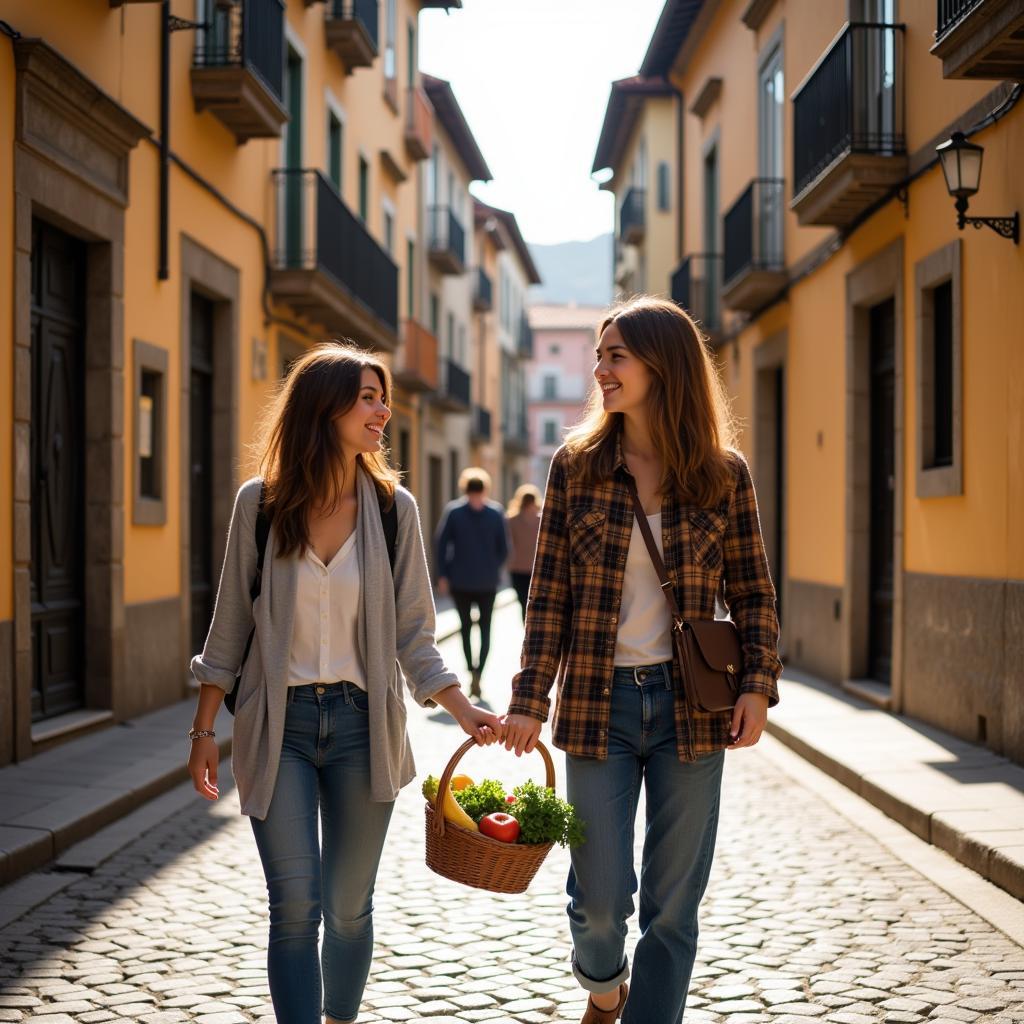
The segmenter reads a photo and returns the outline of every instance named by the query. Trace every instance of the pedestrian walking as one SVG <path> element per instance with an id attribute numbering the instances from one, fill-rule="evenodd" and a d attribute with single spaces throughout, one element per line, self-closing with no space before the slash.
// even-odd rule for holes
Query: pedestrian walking
<path id="1" fill-rule="evenodd" d="M 460 620 L 462 645 L 468 671 L 471 673 L 470 696 L 481 697 L 481 677 L 489 651 L 492 613 L 501 572 L 509 552 L 508 526 L 503 507 L 487 497 L 491 487 L 491 478 L 483 468 L 471 467 L 460 473 L 459 488 L 465 496 L 447 504 L 436 532 L 438 591 L 442 596 L 450 592 L 456 606 Z M 473 606 L 477 608 L 480 639 L 478 656 L 474 665 L 471 640 Z"/>
<path id="2" fill-rule="evenodd" d="M 331 343 L 315 347 L 295 362 L 269 415 L 260 454 L 260 476 L 242 484 L 235 501 L 213 619 L 203 651 L 191 663 L 201 688 L 190 737 L 189 770 L 198 792 L 210 801 L 218 798 L 218 751 L 212 726 L 223 698 L 235 688 L 232 765 L 243 813 L 249 816 L 267 882 L 270 917 L 268 976 L 275 1013 L 280 1024 L 334 1024 L 355 1020 L 371 963 L 373 891 L 380 856 L 398 790 L 413 779 L 414 766 L 405 724 L 404 684 L 423 707 L 440 703 L 478 744 L 493 742 L 501 726 L 494 716 L 468 702 L 434 644 L 435 615 L 415 500 L 398 482 L 381 443 L 389 414 L 391 378 L 383 362 L 353 346 Z M 253 601 L 261 523 L 269 523 L 258 597 Z M 320 922 L 325 925 L 322 956 L 317 953 Z"/>
<path id="3" fill-rule="evenodd" d="M 546 490 L 522 653 L 506 721 L 505 745 L 519 754 L 532 750 L 549 710 L 548 692 L 559 676 L 552 741 L 566 752 L 567 797 L 587 826 L 587 841 L 572 852 L 567 887 L 574 974 L 589 996 L 583 1024 L 680 1024 L 696 952 L 698 907 L 707 883 L 715 845 L 724 750 L 754 746 L 778 697 L 777 621 L 774 595 L 760 533 L 754 490 L 745 460 L 735 449 L 726 400 L 709 354 L 693 321 L 673 303 L 642 296 L 614 310 L 600 326 L 594 387 L 586 415 L 552 459 Z M 672 618 L 636 513 L 630 485 L 634 486 L 684 620 L 711 620 L 720 587 L 742 644 L 742 677 L 734 710 L 703 712 L 690 704 L 673 658 Z M 640 935 L 630 972 L 623 950 L 637 884 L 633 855 L 634 825 L 641 782 L 645 785 L 647 814 L 639 902 Z"/>
<path id="4" fill-rule="evenodd" d="M 511 580 L 521 607 L 522 616 L 525 621 L 528 594 L 540 521 L 540 493 L 537 487 L 531 484 L 523 484 L 516 491 L 507 509 L 511 547 L 508 564 Z"/>

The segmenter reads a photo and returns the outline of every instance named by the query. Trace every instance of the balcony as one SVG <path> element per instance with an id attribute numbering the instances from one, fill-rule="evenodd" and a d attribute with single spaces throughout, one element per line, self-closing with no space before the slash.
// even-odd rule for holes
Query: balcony
<path id="1" fill-rule="evenodd" d="M 671 277 L 671 296 L 702 328 L 709 335 L 715 335 L 721 328 L 721 313 L 720 292 L 722 272 L 722 256 L 715 254 L 702 254 L 692 254 L 682 261 Z"/>
<path id="2" fill-rule="evenodd" d="M 486 312 L 493 309 L 493 288 L 491 279 L 483 269 L 478 267 L 476 277 L 473 299 L 473 309 L 478 312 Z"/>
<path id="3" fill-rule="evenodd" d="M 378 349 L 394 351 L 398 341 L 398 272 L 396 264 L 368 232 L 361 220 L 347 208 L 332 184 L 319 170 L 281 169 L 273 172 L 276 207 L 276 239 L 270 285 L 274 300 L 282 302 L 333 332 L 353 337 Z"/>
<path id="4" fill-rule="evenodd" d="M 471 382 L 469 373 L 450 358 L 445 358 L 440 361 L 440 379 L 438 388 L 433 398 L 438 407 L 451 412 L 468 412 L 471 407 Z"/>
<path id="5" fill-rule="evenodd" d="M 430 155 L 432 146 L 432 133 L 433 109 L 424 91 L 417 87 L 409 87 L 406 91 L 405 148 L 409 159 L 416 161 L 427 159 Z"/>
<path id="6" fill-rule="evenodd" d="M 471 424 L 470 441 L 475 444 L 491 442 L 492 437 L 492 416 L 491 411 L 478 405 L 474 405 Z"/>
<path id="7" fill-rule="evenodd" d="M 526 456 L 531 454 L 529 434 L 524 411 L 517 416 L 513 417 L 506 423 L 503 436 L 504 444 L 504 454 L 514 456 Z"/>
<path id="8" fill-rule="evenodd" d="M 465 272 L 465 231 L 448 206 L 435 206 L 428 209 L 430 247 L 429 259 L 442 273 L 459 275 Z"/>
<path id="9" fill-rule="evenodd" d="M 230 8 L 213 7 L 209 26 L 198 30 L 191 74 L 193 100 L 197 112 L 208 110 L 232 132 L 240 145 L 251 138 L 278 138 L 288 115 L 282 101 L 284 57 L 284 0 L 243 0 Z"/>
<path id="10" fill-rule="evenodd" d="M 532 359 L 534 352 L 534 339 L 533 330 L 529 322 L 527 314 L 521 314 L 519 326 L 517 334 L 517 353 L 521 359 Z"/>
<path id="11" fill-rule="evenodd" d="M 625 244 L 638 244 L 643 241 L 645 234 L 645 189 L 637 187 L 631 187 L 626 192 L 620 212 L 620 237 Z"/>
<path id="12" fill-rule="evenodd" d="M 428 329 L 412 318 L 403 321 L 402 342 L 396 354 L 393 369 L 393 378 L 396 384 L 411 392 L 423 392 L 436 390 L 439 382 L 438 340 Z"/>
<path id="13" fill-rule="evenodd" d="M 907 162 L 904 132 L 904 26 L 853 23 L 846 26 L 794 96 L 794 196 L 791 203 L 801 225 L 820 225 L 844 228 L 906 178 Z"/>
<path id="14" fill-rule="evenodd" d="M 334 50 L 344 65 L 346 74 L 352 74 L 356 68 L 371 66 L 378 53 L 379 0 L 328 0 L 328 9 L 325 21 L 327 45 Z"/>
<path id="15" fill-rule="evenodd" d="M 730 309 L 754 312 L 781 292 L 788 282 L 784 268 L 783 232 L 784 181 L 780 179 L 754 179 L 724 217 L 724 248 L 722 302 Z"/>
<path id="16" fill-rule="evenodd" d="M 937 0 L 935 42 L 930 52 L 943 61 L 943 78 L 1024 80 L 1024 5 L 1018 0 Z"/>

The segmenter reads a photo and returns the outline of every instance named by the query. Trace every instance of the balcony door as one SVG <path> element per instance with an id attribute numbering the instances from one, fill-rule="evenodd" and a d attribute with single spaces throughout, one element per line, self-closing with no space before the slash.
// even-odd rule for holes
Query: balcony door
<path id="1" fill-rule="evenodd" d="M 761 67 L 759 83 L 759 115 L 758 122 L 759 142 L 758 173 L 760 178 L 781 181 L 784 176 L 784 112 L 785 108 L 784 79 L 781 47 L 776 47 Z M 772 264 L 782 261 L 782 207 L 783 195 L 781 187 L 765 186 L 759 190 L 759 214 L 756 226 L 758 249 L 761 259 Z"/>
<path id="2" fill-rule="evenodd" d="M 190 490 L 189 494 L 190 530 L 191 651 L 195 653 L 202 650 L 212 616 L 215 589 L 213 549 L 214 461 L 214 302 L 192 291 L 190 298 L 190 335 L 191 343 L 189 407 Z"/>
<path id="3" fill-rule="evenodd" d="M 284 84 L 284 101 L 289 118 L 284 130 L 285 198 L 285 239 L 286 265 L 290 267 L 304 266 L 303 179 L 302 135 L 303 131 L 303 72 L 301 55 L 288 46 Z"/>
<path id="4" fill-rule="evenodd" d="M 895 146 L 897 97 L 896 92 L 896 48 L 898 41 L 896 30 L 880 27 L 894 25 L 896 20 L 896 0 L 855 0 L 851 4 L 851 20 L 874 26 L 871 30 L 854 31 L 851 36 L 854 147 L 868 148 L 872 152 L 892 152 Z"/>

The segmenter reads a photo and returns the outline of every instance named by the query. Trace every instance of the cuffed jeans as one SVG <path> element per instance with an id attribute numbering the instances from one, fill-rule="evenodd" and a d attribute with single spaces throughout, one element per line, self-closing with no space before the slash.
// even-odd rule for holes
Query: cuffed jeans
<path id="1" fill-rule="evenodd" d="M 634 825 L 642 781 L 646 788 L 646 823 L 640 883 L 639 938 L 634 954 L 630 992 L 623 1013 L 622 1024 L 680 1024 L 696 952 L 699 904 L 708 882 L 716 837 L 724 750 L 681 763 L 677 754 L 670 664 L 614 670 L 607 760 L 567 755 L 567 797 L 586 824 L 586 842 L 572 850 L 567 888 L 574 972 L 583 989 L 595 993 L 613 992 L 631 973 L 624 954 L 628 918 L 633 914 L 637 880 L 634 864 Z"/>
<path id="2" fill-rule="evenodd" d="M 373 947 L 372 896 L 380 857 L 394 804 L 370 800 L 368 706 L 366 693 L 348 682 L 290 688 L 279 771 L 267 818 L 250 818 L 268 886 L 270 923 L 267 976 L 278 1024 L 321 1024 L 322 1012 L 339 1021 L 355 1020 L 370 967 Z M 317 953 L 320 921 L 325 922 L 322 957 Z M 318 840 L 318 816 L 322 827 L 323 847 Z"/>

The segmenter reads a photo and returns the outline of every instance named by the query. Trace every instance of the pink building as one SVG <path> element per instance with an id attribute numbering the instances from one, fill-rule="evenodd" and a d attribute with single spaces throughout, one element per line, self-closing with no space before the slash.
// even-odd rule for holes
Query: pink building
<path id="1" fill-rule="evenodd" d="M 562 442 L 565 430 L 580 419 L 593 379 L 593 367 L 595 362 L 596 330 L 606 311 L 604 306 L 536 305 L 529 308 L 529 318 L 534 334 L 533 356 L 526 368 L 527 405 L 532 451 L 530 480 L 543 490 L 551 457 Z"/>

